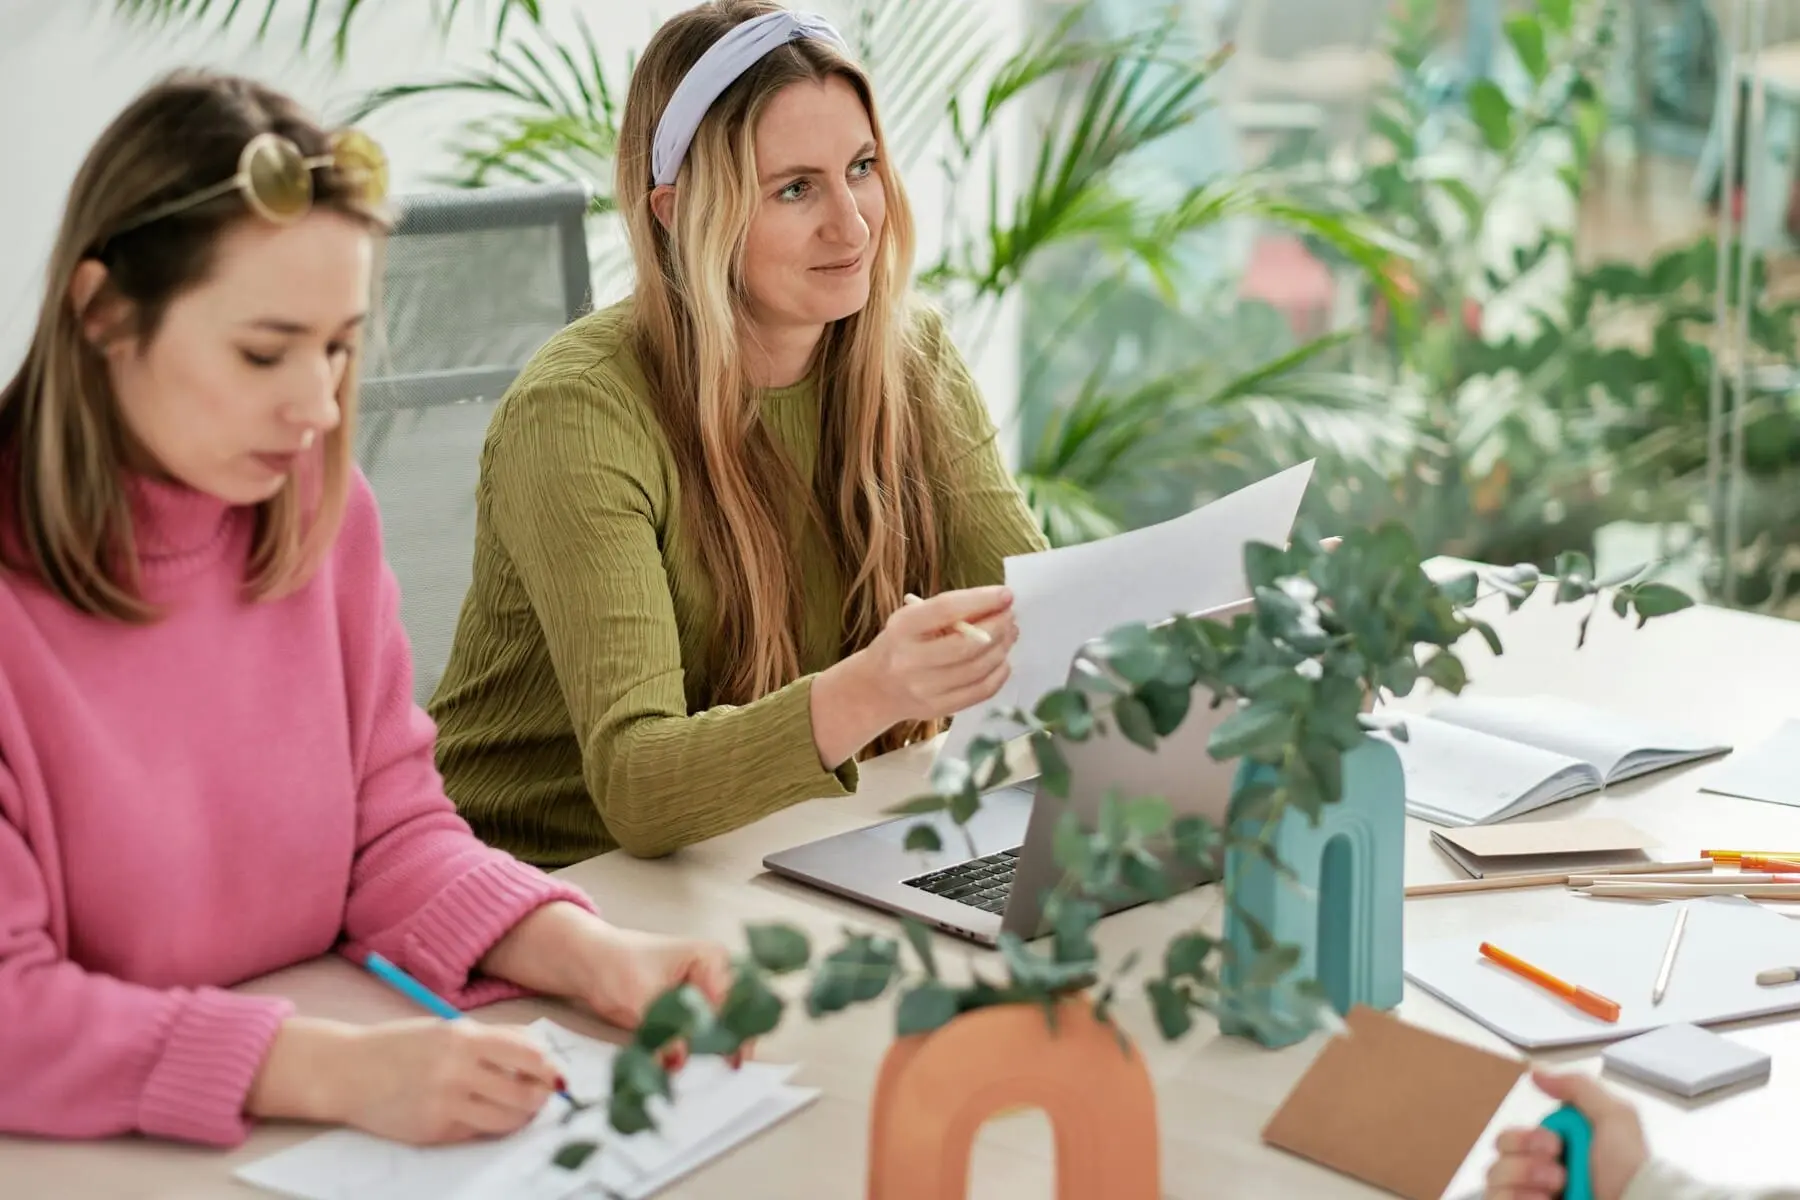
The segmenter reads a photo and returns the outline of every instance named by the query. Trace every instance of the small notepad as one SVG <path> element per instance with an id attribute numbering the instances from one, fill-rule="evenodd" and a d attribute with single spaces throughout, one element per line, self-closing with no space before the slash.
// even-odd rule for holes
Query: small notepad
<path id="1" fill-rule="evenodd" d="M 1672 1024 L 1609 1046 L 1601 1057 L 1606 1068 L 1684 1097 L 1694 1097 L 1731 1085 L 1767 1078 L 1771 1069 L 1771 1056 L 1693 1024 Z"/>

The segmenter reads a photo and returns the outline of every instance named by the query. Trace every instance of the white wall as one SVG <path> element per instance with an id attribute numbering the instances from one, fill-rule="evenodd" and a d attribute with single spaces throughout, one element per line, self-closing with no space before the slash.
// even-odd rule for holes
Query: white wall
<path id="1" fill-rule="evenodd" d="M 320 112 L 341 112 L 351 99 L 377 87 L 445 74 L 482 63 L 493 4 L 463 3 L 466 13 L 446 38 L 425 31 L 425 0 L 371 0 L 355 24 L 348 63 L 335 70 L 322 48 L 303 58 L 294 52 L 302 3 L 286 0 L 287 14 L 259 47 L 249 35 L 262 4 L 246 4 L 242 31 L 226 38 L 187 30 L 147 31 L 110 15 L 115 0 L 0 0 L 0 225 L 0 378 L 10 377 L 23 350 L 42 294 L 44 265 L 67 188 L 93 139 L 138 90 L 173 66 L 204 65 L 255 75 L 292 93 Z M 481 100 L 434 97 L 378 114 L 365 124 L 389 155 L 397 191 L 423 190 L 451 164 L 443 140 L 467 117 L 481 113 Z M 564 19 L 578 9 L 622 74 L 625 55 L 644 44 L 660 19 L 685 6 L 684 0 L 551 0 L 545 7 Z M 964 345 L 998 419 L 1004 422 L 1014 407 L 1018 381 L 1017 322 L 1002 321 L 986 346 Z M 943 212 L 942 182 L 931 169 L 914 169 L 907 178 L 920 216 L 924 258 L 939 242 L 934 215 Z M 1015 43 L 1026 0 L 987 0 L 994 29 L 1008 45 Z M 842 4 L 823 0 L 815 6 L 828 13 L 841 12 Z"/>

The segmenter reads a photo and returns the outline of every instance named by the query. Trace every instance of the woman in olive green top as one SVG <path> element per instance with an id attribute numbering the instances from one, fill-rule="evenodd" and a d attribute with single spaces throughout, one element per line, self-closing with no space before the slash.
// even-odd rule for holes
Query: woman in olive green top
<path id="1" fill-rule="evenodd" d="M 997 692 L 1016 633 L 1002 559 L 1044 547 L 1040 533 L 997 452 L 995 427 L 938 317 L 908 299 L 914 230 L 900 182 L 886 162 L 868 80 L 827 24 L 758 0 L 719 0 L 675 17 L 653 37 L 634 73 L 620 131 L 617 195 L 637 263 L 633 298 L 576 322 L 544 346 L 501 403 L 484 446 L 473 584 L 431 713 L 439 724 L 438 761 L 452 798 L 483 839 L 542 866 L 563 865 L 620 845 L 634 855 L 662 855 L 804 799 L 853 791 L 858 757 L 936 732 L 944 718 Z M 987 639 L 955 631 L 966 620 Z"/>

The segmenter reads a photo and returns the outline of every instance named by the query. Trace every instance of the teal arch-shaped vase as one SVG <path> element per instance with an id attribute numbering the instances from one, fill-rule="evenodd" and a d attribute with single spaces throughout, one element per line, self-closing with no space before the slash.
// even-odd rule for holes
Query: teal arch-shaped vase
<path id="1" fill-rule="evenodd" d="M 1273 837 L 1278 858 L 1295 871 L 1298 881 L 1284 879 L 1261 857 L 1235 848 L 1226 855 L 1224 887 L 1229 898 L 1223 936 L 1233 952 L 1222 970 L 1223 983 L 1239 994 L 1246 1009 L 1222 1016 L 1221 1031 L 1275 1046 L 1289 1045 L 1306 1037 L 1308 1022 L 1291 995 L 1260 979 L 1251 987 L 1246 967 L 1256 958 L 1251 925 L 1240 913 L 1241 908 L 1278 943 L 1300 946 L 1300 960 L 1279 983 L 1316 979 L 1335 1010 L 1342 1015 L 1358 1004 L 1384 1010 L 1397 1006 L 1403 994 L 1403 939 L 1405 786 L 1399 758 L 1391 743 L 1367 737 L 1359 747 L 1344 754 L 1342 800 L 1325 807 L 1316 823 L 1299 811 L 1285 812 Z M 1256 782 L 1274 782 L 1274 768 L 1246 762 L 1239 765 L 1228 820 L 1234 839 L 1255 836 L 1267 823 L 1241 814 L 1243 789 Z"/>

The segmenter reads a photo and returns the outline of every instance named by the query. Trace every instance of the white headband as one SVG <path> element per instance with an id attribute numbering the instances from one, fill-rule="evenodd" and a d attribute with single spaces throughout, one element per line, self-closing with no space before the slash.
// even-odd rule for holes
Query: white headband
<path id="1" fill-rule="evenodd" d="M 806 37 L 827 41 L 847 50 L 845 40 L 826 19 L 815 14 L 782 10 L 741 22 L 711 46 L 684 76 L 659 119 L 652 145 L 652 177 L 656 186 L 673 185 L 697 128 L 714 102 L 736 79 L 775 48 Z"/>

